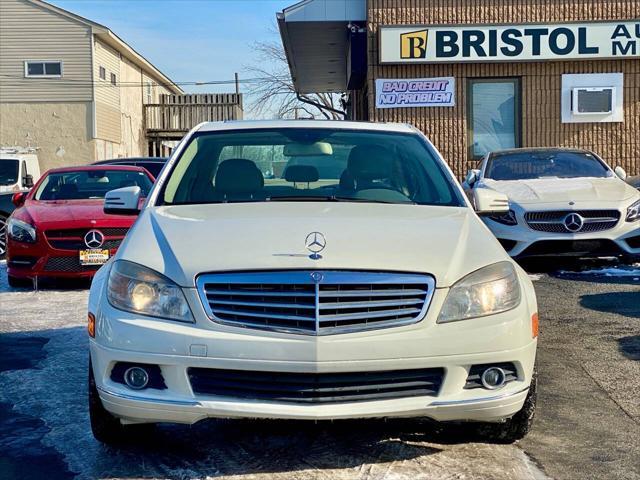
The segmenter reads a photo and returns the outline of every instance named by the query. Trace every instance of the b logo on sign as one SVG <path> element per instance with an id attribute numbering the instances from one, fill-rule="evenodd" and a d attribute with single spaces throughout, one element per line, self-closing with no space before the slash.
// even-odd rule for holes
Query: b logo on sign
<path id="1" fill-rule="evenodd" d="M 405 33 L 400 35 L 401 53 L 401 59 L 422 59 L 426 58 L 426 51 L 428 34 L 428 30 L 417 31 Z"/>

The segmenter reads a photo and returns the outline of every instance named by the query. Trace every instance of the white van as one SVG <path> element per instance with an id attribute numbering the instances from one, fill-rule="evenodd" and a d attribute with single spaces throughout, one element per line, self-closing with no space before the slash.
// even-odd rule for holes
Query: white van
<path id="1" fill-rule="evenodd" d="M 27 148 L 13 147 L 9 148 L 3 147 L 0 150 L 0 193 L 5 192 L 16 192 L 30 189 L 40 177 L 41 173 L 38 159 L 35 148 Z"/>

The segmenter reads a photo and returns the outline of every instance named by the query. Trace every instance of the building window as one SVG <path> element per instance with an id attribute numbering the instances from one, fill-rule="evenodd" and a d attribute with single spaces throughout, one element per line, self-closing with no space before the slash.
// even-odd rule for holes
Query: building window
<path id="1" fill-rule="evenodd" d="M 146 95 L 147 99 L 146 103 L 149 104 L 151 104 L 153 100 L 152 95 L 152 86 L 151 82 L 146 82 Z"/>
<path id="2" fill-rule="evenodd" d="M 102 80 L 106 80 L 106 71 L 105 67 L 101 66 L 99 68 L 99 78 Z"/>
<path id="3" fill-rule="evenodd" d="M 490 151 L 520 147 L 521 141 L 520 137 L 521 127 L 520 80 L 516 78 L 506 78 L 502 79 L 469 79 L 468 84 L 468 122 L 470 153 L 472 159 L 480 158 Z"/>
<path id="4" fill-rule="evenodd" d="M 61 78 L 63 70 L 62 61 L 26 61 L 24 65 L 25 71 L 25 77 L 56 78 Z"/>
<path id="5" fill-rule="evenodd" d="M 110 78 L 112 86 L 113 85 L 117 85 L 117 77 L 115 73 L 111 73 Z"/>

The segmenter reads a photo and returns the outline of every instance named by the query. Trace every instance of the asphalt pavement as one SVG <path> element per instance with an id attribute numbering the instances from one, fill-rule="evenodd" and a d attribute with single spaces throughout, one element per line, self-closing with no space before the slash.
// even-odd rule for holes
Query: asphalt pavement
<path id="1" fill-rule="evenodd" d="M 640 383 L 640 267 L 578 274 L 545 274 L 533 276 L 540 303 L 541 329 L 538 365 L 540 379 L 537 418 L 532 434 L 515 445 L 490 444 L 477 437 L 472 429 L 446 426 L 418 420 L 360 421 L 325 423 L 208 420 L 192 426 L 169 425 L 150 431 L 142 428 L 130 446 L 119 448 L 105 447 L 92 439 L 86 407 L 87 341 L 85 330 L 87 290 L 81 288 L 43 289 L 37 292 L 11 289 L 6 285 L 5 264 L 0 262 L 0 479 L 64 480 L 73 478 L 180 479 L 222 478 L 241 479 L 351 479 L 424 480 L 455 479 L 640 479 L 640 403 L 637 394 Z"/>

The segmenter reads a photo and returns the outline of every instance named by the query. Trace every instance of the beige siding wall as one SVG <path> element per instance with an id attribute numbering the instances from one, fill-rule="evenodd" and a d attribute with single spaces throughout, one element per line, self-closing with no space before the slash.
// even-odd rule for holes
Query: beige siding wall
<path id="1" fill-rule="evenodd" d="M 92 97 L 91 74 L 91 31 L 87 26 L 24 0 L 0 0 L 0 102 L 53 102 L 90 101 Z M 47 79 L 25 78 L 24 71 L 25 60 L 50 60 L 63 62 L 63 77 L 59 79 Z"/>
<path id="2" fill-rule="evenodd" d="M 380 65 L 378 57 L 378 26 L 386 24 L 454 24 L 557 22 L 635 19 L 640 18 L 640 0 L 600 0 L 596 1 L 552 0 L 541 2 L 529 0 L 368 0 L 369 39 L 369 87 L 360 92 L 359 105 L 368 105 L 368 118 L 377 121 L 410 122 L 426 133 L 440 150 L 457 174 L 461 176 L 476 163 L 469 155 L 467 104 L 467 80 L 472 78 L 515 77 L 521 79 L 522 97 L 522 147 L 559 146 L 588 148 L 598 152 L 612 165 L 621 165 L 630 173 L 640 175 L 640 60 L 462 64 L 400 65 Z M 623 72 L 625 76 L 624 102 L 625 123 L 607 123 L 561 124 L 560 103 L 561 77 L 563 73 L 600 73 Z M 408 108 L 383 110 L 375 108 L 375 78 L 414 78 L 452 76 L 456 78 L 456 106 L 452 108 Z"/>
<path id="3" fill-rule="evenodd" d="M 94 65 L 96 116 L 96 138 L 120 144 L 122 134 L 120 113 L 121 109 L 120 93 L 121 89 L 111 83 L 111 75 L 115 73 L 117 82 L 121 82 L 120 53 L 96 39 L 94 43 Z M 101 66 L 105 71 L 105 79 L 100 79 L 100 72 Z"/>
<path id="4" fill-rule="evenodd" d="M 35 103 L 8 103 L 0 104 L 0 119 L 8 119 L 12 121 L 0 121 L 0 145 L 36 146 L 42 172 L 55 167 L 86 164 L 94 161 L 94 153 L 90 143 L 91 121 L 91 102 L 59 103 L 55 102 Z"/>

